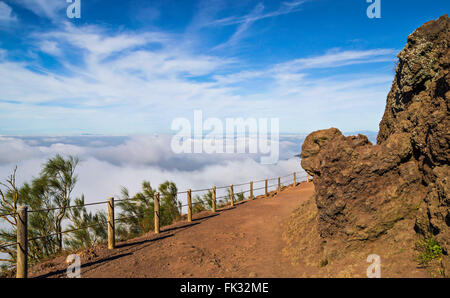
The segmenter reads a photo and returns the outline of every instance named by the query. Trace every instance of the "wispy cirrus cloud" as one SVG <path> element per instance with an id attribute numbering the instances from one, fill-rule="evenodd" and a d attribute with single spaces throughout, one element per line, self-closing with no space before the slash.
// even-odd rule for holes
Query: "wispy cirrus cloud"
<path id="1" fill-rule="evenodd" d="M 258 3 L 254 8 L 251 13 L 243 16 L 234 16 L 218 19 L 208 24 L 208 25 L 223 26 L 248 23 L 255 22 L 263 19 L 270 18 L 291 13 L 297 12 L 301 10 L 301 5 L 308 1 L 302 0 L 304 1 L 282 2 L 280 6 L 277 10 L 264 13 L 265 7 L 262 3 Z"/>
<path id="2" fill-rule="evenodd" d="M 263 69 L 251 71 L 247 70 L 236 73 L 214 76 L 218 83 L 229 85 L 254 79 L 269 78 L 277 78 L 281 81 L 285 80 L 290 81 L 294 80 L 299 82 L 305 77 L 308 70 L 328 68 L 337 68 L 347 66 L 362 64 L 367 64 L 383 62 L 391 62 L 395 61 L 395 49 L 389 49 L 354 50 L 348 50 L 332 49 L 323 54 L 310 57 L 295 59 L 280 63 L 275 64 Z"/>
<path id="3" fill-rule="evenodd" d="M 373 114 L 376 106 L 381 114 L 391 77 L 376 72 L 373 67 L 381 62 L 388 63 L 395 58 L 393 49 L 369 49 L 361 50 L 333 49 L 311 56 L 288 59 L 280 63 L 271 63 L 269 59 L 261 65 L 253 66 L 240 57 L 208 50 L 198 51 L 192 43 L 184 42 L 196 33 L 194 29 L 185 35 L 155 28 L 137 31 L 124 29 L 116 31 L 101 25 L 76 25 L 66 20 L 48 29 L 34 28 L 24 39 L 26 50 L 24 59 L 16 59 L 10 49 L 0 49 L 0 105 L 5 114 L 0 120 L 0 133 L 7 134 L 72 133 L 84 133 L 143 134 L 151 132 L 170 132 L 171 120 L 179 116 L 190 117 L 194 109 L 200 109 L 209 117 L 240 117 L 250 115 L 254 117 L 278 117 L 282 119 L 281 125 L 282 131 L 308 131 L 326 126 L 336 118 L 335 110 L 352 105 L 361 129 L 368 129 L 378 122 L 379 115 Z M 220 27 L 226 24 L 237 25 L 238 29 L 232 38 L 224 41 L 239 45 L 255 21 L 301 10 L 303 1 L 282 3 L 278 9 L 266 11 L 263 4 L 256 5 L 251 13 L 220 22 L 215 27 Z M 336 69 L 362 64 L 371 65 L 367 70 L 331 74 L 324 71 L 319 77 L 313 72 L 318 69 Z M 214 13 L 220 12 L 220 5 L 213 10 L 199 11 L 200 16 L 192 21 L 198 27 L 217 17 Z M 342 122 L 341 127 L 350 131 L 351 123 Z M 328 99 L 334 105 L 326 105 Z M 314 117 L 320 112 L 322 117 Z M 367 117 L 372 112 L 373 117 Z"/>
<path id="4" fill-rule="evenodd" d="M 151 131 L 169 131 L 171 119 L 180 115 L 189 117 L 194 109 L 201 109 L 211 117 L 227 117 L 250 110 L 257 116 L 271 115 L 293 121 L 300 121 L 299 114 L 308 122 L 314 122 L 313 126 L 302 126 L 302 132 L 327 125 L 318 120 L 312 121 L 313 110 L 319 110 L 333 119 L 332 113 L 339 107 L 358 106 L 362 109 L 384 101 L 386 89 L 391 80 L 391 76 L 367 73 L 328 76 L 313 78 L 310 74 L 312 69 L 328 68 L 375 63 L 394 59 L 394 51 L 390 49 L 380 49 L 353 51 L 335 49 L 320 55 L 286 61 L 261 68 L 242 71 L 237 59 L 194 53 L 190 49 L 177 46 L 178 36 L 158 31 L 138 33 L 132 32 L 111 33 L 97 26 L 77 27 L 67 24 L 61 30 L 34 32 L 31 36 L 38 49 L 57 60 L 65 71 L 44 68 L 38 60 L 16 62 L 4 58 L 0 63 L 0 84 L 2 91 L 1 105 L 6 114 L 0 121 L 2 133 L 13 134 L 21 133 L 21 129 L 51 133 L 58 130 L 70 133 L 76 131 L 128 133 L 143 133 Z M 336 105 L 326 105 L 327 99 Z M 303 111 L 302 107 L 308 107 L 310 112 Z M 369 126 L 361 124 L 366 130 Z"/>
<path id="5" fill-rule="evenodd" d="M 45 17 L 51 19 L 58 19 L 64 17 L 66 13 L 62 12 L 67 6 L 66 0 L 16 0 L 16 3 L 27 9 L 31 11 L 35 14 L 41 17 Z"/>
<path id="6" fill-rule="evenodd" d="M 39 50 L 54 57 L 63 67 L 65 71 L 43 68 L 39 59 L 28 61 L 12 61 L 7 59 L 0 62 L 0 83 L 4 109 L 10 111 L 9 115 L 1 120 L 13 122 L 28 118 L 32 122 L 45 122 L 45 118 L 62 119 L 72 114 L 75 119 L 64 123 L 71 127 L 75 123 L 83 123 L 76 126 L 92 125 L 92 115 L 110 115 L 105 118 L 117 118 L 114 123 L 120 122 L 128 127 L 133 126 L 146 130 L 152 128 L 143 124 L 138 125 L 119 116 L 123 112 L 133 113 L 133 120 L 151 123 L 153 118 L 148 116 L 150 106 L 153 111 L 161 109 L 169 111 L 171 107 L 183 107 L 189 101 L 194 107 L 211 106 L 211 101 L 228 98 L 233 100 L 233 96 L 227 97 L 226 88 L 212 88 L 210 83 L 192 80 L 192 77 L 207 75 L 233 62 L 233 60 L 191 53 L 187 50 L 176 46 L 176 41 L 172 35 L 159 32 L 146 32 L 139 34 L 129 32 L 109 33 L 95 26 L 90 26 L 83 29 L 67 25 L 63 30 L 39 33 L 35 32 L 31 35 Z M 153 45 L 158 45 L 156 50 L 150 49 Z"/>
<path id="7" fill-rule="evenodd" d="M 62 51 L 58 45 L 58 43 L 54 41 L 48 40 L 43 40 L 45 41 L 40 41 L 38 44 L 38 46 L 43 53 L 49 54 L 53 56 L 60 56 L 62 55 Z"/>
<path id="8" fill-rule="evenodd" d="M 295 1 L 291 2 L 283 2 L 277 10 L 268 12 L 263 12 L 265 11 L 265 7 L 262 3 L 258 3 L 249 14 L 242 16 L 233 16 L 215 20 L 207 25 L 212 26 L 221 26 L 238 25 L 237 29 L 229 39 L 225 42 L 214 47 L 213 50 L 217 50 L 235 46 L 243 39 L 248 35 L 248 31 L 252 24 L 260 20 L 271 18 L 296 12 L 300 10 L 302 4 L 307 1 Z"/>
<path id="9" fill-rule="evenodd" d="M 17 17 L 13 14 L 12 8 L 2 1 L 0 1 L 0 23 L 6 23 L 15 22 L 17 21 Z"/>
<path id="10" fill-rule="evenodd" d="M 263 10 L 264 10 L 264 7 L 260 2 L 253 10 L 250 14 L 244 17 L 243 20 L 240 20 L 234 24 L 239 24 L 238 28 L 237 29 L 231 37 L 225 42 L 214 47 L 213 50 L 223 49 L 224 48 L 237 45 L 246 35 L 247 30 L 248 30 L 253 23 L 260 17 Z M 221 23 L 224 24 L 226 23 Z"/>
<path id="11" fill-rule="evenodd" d="M 332 68 L 357 64 L 364 64 L 378 62 L 395 61 L 395 49 L 382 49 L 360 50 L 348 50 L 332 49 L 323 55 L 297 59 L 276 65 L 273 70 L 277 72 L 291 72 L 305 69 L 322 68 Z"/>

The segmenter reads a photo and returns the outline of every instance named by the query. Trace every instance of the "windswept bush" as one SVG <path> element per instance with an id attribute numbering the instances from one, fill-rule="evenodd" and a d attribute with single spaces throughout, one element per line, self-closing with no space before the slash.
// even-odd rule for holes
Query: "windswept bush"
<path id="1" fill-rule="evenodd" d="M 9 257 L 0 260 L 4 262 L 2 268 L 6 270 L 14 270 L 16 259 L 16 245 L 5 246 L 7 243 L 16 243 L 16 230 L 17 224 L 15 215 L 19 205 L 25 205 L 32 211 L 28 215 L 28 240 L 28 253 L 29 260 L 32 264 L 56 254 L 63 249 L 76 249 L 103 242 L 106 238 L 106 224 L 102 224 L 106 218 L 104 213 L 98 212 L 94 214 L 86 211 L 84 204 L 84 195 L 74 201 L 76 208 L 69 208 L 72 204 L 72 193 L 75 187 L 77 180 L 75 173 L 76 168 L 79 162 L 77 158 L 70 156 L 66 158 L 56 155 L 45 163 L 38 177 L 32 179 L 30 183 L 26 182 L 20 187 L 16 185 L 16 167 L 10 176 L 4 182 L 0 182 L 0 214 L 5 224 L 0 230 L 0 251 Z M 66 231 L 77 230 L 63 234 L 63 226 L 67 222 Z M 88 229 L 76 230 L 87 226 L 93 226 Z"/>
<path id="2" fill-rule="evenodd" d="M 116 205 L 122 210 L 118 218 L 119 223 L 117 229 L 117 234 L 120 239 L 125 239 L 141 235 L 153 229 L 154 229 L 154 197 L 157 190 L 152 188 L 149 181 L 142 182 L 142 191 L 137 193 L 131 197 L 127 188 L 122 188 L 122 195 L 121 200 Z M 168 225 L 181 218 L 181 204 L 177 199 L 177 188 L 174 182 L 166 181 L 159 186 L 160 200 L 160 222 L 161 226 Z"/>

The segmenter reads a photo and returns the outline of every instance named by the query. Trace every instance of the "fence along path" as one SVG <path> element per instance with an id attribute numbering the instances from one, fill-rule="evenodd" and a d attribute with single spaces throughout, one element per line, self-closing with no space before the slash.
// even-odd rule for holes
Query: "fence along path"
<path id="1" fill-rule="evenodd" d="M 107 221 L 85 226 L 78 228 L 45 235 L 32 238 L 28 238 L 27 228 L 28 224 L 28 214 L 38 212 L 48 212 L 62 208 L 53 208 L 34 210 L 29 210 L 27 206 L 18 206 L 17 213 L 1 214 L 2 218 L 9 216 L 16 217 L 17 227 L 17 239 L 15 243 L 4 243 L 0 244 L 0 248 L 4 248 L 17 245 L 16 270 L 16 278 L 27 278 L 28 274 L 28 243 L 39 239 L 61 235 L 101 225 L 107 225 L 108 237 L 108 249 L 115 249 L 115 223 L 132 217 L 134 216 L 125 217 L 115 218 L 115 212 L 114 203 L 127 200 L 133 200 L 133 198 L 123 199 L 115 199 L 113 196 L 106 201 L 103 201 L 85 204 L 82 206 L 75 205 L 64 207 L 65 209 L 78 208 L 97 205 L 107 204 L 108 214 Z M 177 192 L 177 202 L 179 195 L 186 194 L 186 204 L 181 204 L 181 207 L 187 207 L 187 221 L 192 223 L 193 206 L 192 193 L 211 192 L 211 211 L 216 213 L 218 206 L 218 202 L 222 208 L 227 205 L 231 206 L 235 206 L 235 197 L 240 195 L 245 199 L 245 193 L 249 193 L 248 199 L 252 201 L 255 197 L 255 191 L 265 190 L 261 195 L 268 196 L 270 189 L 274 187 L 277 191 L 291 184 L 295 186 L 298 182 L 305 181 L 309 182 L 309 177 L 306 173 L 294 172 L 294 173 L 279 177 L 270 178 L 233 185 L 207 188 L 194 190 L 189 189 L 181 192 Z M 154 233 L 160 233 L 160 193 L 156 192 L 154 198 Z M 226 195 L 216 196 L 218 190 L 225 190 L 229 192 Z M 199 203 L 209 203 L 197 196 L 194 204 Z M 264 182 L 264 186 L 254 188 L 254 184 L 258 184 Z M 241 187 L 240 191 L 235 192 L 235 188 Z M 249 186 L 249 188 L 242 190 L 243 186 Z M 135 216 L 143 214 L 135 214 Z"/>

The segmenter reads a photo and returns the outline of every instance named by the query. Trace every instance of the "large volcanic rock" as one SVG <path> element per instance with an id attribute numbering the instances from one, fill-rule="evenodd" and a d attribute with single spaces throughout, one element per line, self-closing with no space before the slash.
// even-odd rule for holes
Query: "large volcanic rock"
<path id="1" fill-rule="evenodd" d="M 399 60 L 392 88 L 387 98 L 386 110 L 380 125 L 380 129 L 376 145 L 372 145 L 364 135 L 344 137 L 339 130 L 334 128 L 314 132 L 307 137 L 302 148 L 302 167 L 313 177 L 316 190 L 315 198 L 318 210 L 318 230 L 324 241 L 331 239 L 336 241 L 367 240 L 375 239 L 392 228 L 397 222 L 407 218 L 416 220 L 415 231 L 427 237 L 435 236 L 446 254 L 450 251 L 450 211 L 449 187 L 450 135 L 449 111 L 450 83 L 449 68 L 450 18 L 445 15 L 437 20 L 426 23 L 409 36 L 407 45 L 398 56 Z"/>

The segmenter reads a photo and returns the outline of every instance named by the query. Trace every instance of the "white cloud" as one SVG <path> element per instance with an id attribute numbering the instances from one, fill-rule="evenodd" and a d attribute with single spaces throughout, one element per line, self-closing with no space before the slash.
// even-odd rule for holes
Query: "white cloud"
<path id="1" fill-rule="evenodd" d="M 234 20 L 239 26 L 230 38 L 225 42 L 216 46 L 213 50 L 225 48 L 231 46 L 236 46 L 246 35 L 246 33 L 252 24 L 254 22 L 261 18 L 261 14 L 264 9 L 264 7 L 260 2 L 253 10 L 251 13 L 240 20 Z"/>
<path id="2" fill-rule="evenodd" d="M 297 59 L 276 65 L 272 70 L 276 72 L 293 72 L 306 69 L 323 68 L 332 68 L 356 64 L 379 62 L 394 61 L 394 57 L 395 51 L 392 49 L 379 49 L 354 51 L 342 51 L 338 49 L 330 51 L 323 55 L 313 57 Z"/>
<path id="3" fill-rule="evenodd" d="M 119 195 L 121 186 L 128 187 L 132 193 L 138 191 L 143 180 L 149 180 L 154 187 L 167 180 L 175 181 L 180 191 L 188 189 L 201 189 L 215 185 L 220 186 L 244 183 L 249 181 L 281 176 L 297 171 L 302 171 L 299 160 L 293 156 L 299 152 L 301 138 L 297 136 L 282 138 L 280 145 L 284 159 L 273 165 L 262 165 L 251 156 L 235 154 L 193 154 L 175 155 L 170 148 L 170 136 L 144 136 L 130 138 L 119 144 L 109 144 L 106 137 L 90 137 L 89 143 L 84 139 L 78 141 L 89 145 L 71 144 L 77 142 L 77 138 L 63 137 L 26 139 L 7 137 L 0 137 L 0 179 L 4 179 L 10 175 L 14 166 L 18 164 L 18 179 L 19 185 L 38 175 L 42 165 L 46 159 L 57 154 L 78 156 L 81 160 L 77 171 L 79 182 L 75 191 L 75 195 L 85 194 L 87 202 L 102 201 L 112 195 Z M 92 147 L 94 141 L 106 142 L 106 146 Z"/>
<path id="4" fill-rule="evenodd" d="M 168 42 L 169 35 L 157 32 L 150 32 L 138 34 L 132 33 L 122 33 L 114 35 L 106 33 L 101 27 L 88 25 L 79 27 L 75 26 L 69 22 L 63 22 L 63 29 L 41 33 L 37 33 L 33 35 L 35 38 L 42 39 L 51 39 L 67 43 L 78 48 L 87 51 L 88 55 L 98 59 L 105 58 L 114 53 L 151 43 L 163 43 Z"/>
<path id="5" fill-rule="evenodd" d="M 223 26 L 253 22 L 263 19 L 268 18 L 274 17 L 295 12 L 299 11 L 301 9 L 301 5 L 308 1 L 295 1 L 291 2 L 284 2 L 280 5 L 279 9 L 268 13 L 263 13 L 264 9 L 264 5 L 262 3 L 258 3 L 255 7 L 251 13 L 241 17 L 234 16 L 216 20 L 208 24 L 211 25 L 219 25 Z"/>
<path id="6" fill-rule="evenodd" d="M 295 81 L 300 82 L 305 78 L 306 74 L 299 71 L 305 71 L 314 69 L 329 68 L 335 68 L 352 65 L 361 64 L 366 64 L 378 62 L 395 62 L 395 50 L 391 49 L 383 49 L 343 51 L 335 49 L 324 54 L 306 58 L 295 59 L 269 66 L 268 68 L 260 70 L 247 70 L 226 75 L 216 75 L 215 78 L 218 83 L 226 85 L 233 84 L 254 79 L 269 78 L 275 78 L 280 81 Z"/>
<path id="7" fill-rule="evenodd" d="M 56 19 L 62 17 L 66 17 L 65 10 L 63 13 L 62 10 L 68 6 L 65 0 L 17 0 L 17 4 L 18 4 L 31 11 L 35 14 L 39 16 L 44 17 L 51 19 Z"/>
<path id="8" fill-rule="evenodd" d="M 234 16 L 216 20 L 206 25 L 211 26 L 218 26 L 239 25 L 236 30 L 230 38 L 225 42 L 214 47 L 213 50 L 222 49 L 235 46 L 248 35 L 248 31 L 252 24 L 257 21 L 268 18 L 276 17 L 282 15 L 288 14 L 299 11 L 301 6 L 305 1 L 295 1 L 291 2 L 283 2 L 278 10 L 266 13 L 264 13 L 265 6 L 261 3 L 258 3 L 249 14 L 239 17 Z"/>
<path id="9" fill-rule="evenodd" d="M 154 34 L 149 33 L 134 35 L 126 33 L 112 36 L 105 35 L 102 31 L 92 27 L 85 30 L 75 29 L 69 25 L 64 31 L 47 33 L 32 36 L 36 39 L 40 38 L 39 44 L 48 53 L 58 54 L 62 49 L 66 50 L 75 47 L 76 54 L 59 60 L 72 72 L 70 77 L 50 72 L 32 64 L 9 62 L 0 63 L 0 82 L 4 98 L 15 99 L 26 104 L 31 103 L 57 103 L 61 106 L 73 105 L 86 108 L 117 104 L 125 105 L 130 104 L 138 107 L 145 104 L 169 103 L 165 100 L 169 98 L 181 102 L 193 98 L 200 101 L 209 93 L 211 98 L 223 91 L 209 89 L 209 84 L 190 82 L 188 77 L 207 74 L 233 61 L 214 57 L 193 55 L 180 49 L 169 48 L 163 51 L 153 51 L 134 49 L 135 47 L 158 42 L 161 46 L 166 47 L 165 42 L 170 43 L 167 38 L 158 33 Z M 73 62 L 74 58 L 83 60 L 83 67 Z M 115 52 L 126 51 L 120 55 L 107 59 Z"/>
<path id="10" fill-rule="evenodd" d="M 324 127 L 325 119 L 347 130 L 376 128 L 380 117 L 391 78 L 375 71 L 357 72 L 350 75 L 323 75 L 318 78 L 311 75 L 312 70 L 389 61 L 394 60 L 394 51 L 390 49 L 375 49 L 354 51 L 336 49 L 317 56 L 296 59 L 256 69 L 247 66 L 237 59 L 197 53 L 179 43 L 179 35 L 156 31 L 139 33 L 123 31 L 119 33 L 112 33 L 96 26 L 85 26 L 77 27 L 65 22 L 61 29 L 34 33 L 30 36 L 35 49 L 54 56 L 62 66 L 62 71 L 42 68 L 39 58 L 25 62 L 9 61 L 7 50 L 0 50 L 4 58 L 0 60 L 0 88 L 2 95 L 0 104 L 4 113 L 0 121 L 0 133 L 13 134 L 61 133 L 70 134 L 81 132 L 115 134 L 146 134 L 154 132 L 169 132 L 171 121 L 178 116 L 191 117 L 193 109 L 200 109 L 209 117 L 276 117 L 281 119 L 280 125 L 283 132 L 305 132 Z M 353 106 L 354 114 L 362 116 L 357 128 L 343 118 L 337 121 L 336 108 Z M 326 99 L 336 104 L 326 104 Z M 379 113 L 373 115 L 374 108 Z M 320 112 L 322 117 L 315 116 Z"/>
<path id="11" fill-rule="evenodd" d="M 40 42 L 39 47 L 42 52 L 55 56 L 60 56 L 62 53 L 61 49 L 58 46 L 57 42 L 48 40 L 43 40 L 45 41 Z"/>
<path id="12" fill-rule="evenodd" d="M 0 22 L 4 22 L 8 23 L 17 21 L 17 17 L 14 15 L 13 16 L 12 8 L 5 3 L 1 1 L 0 2 Z"/>

